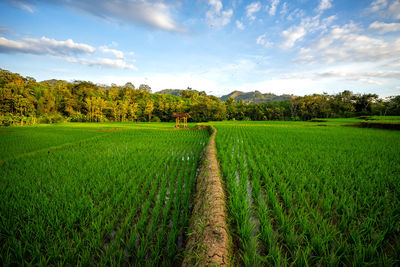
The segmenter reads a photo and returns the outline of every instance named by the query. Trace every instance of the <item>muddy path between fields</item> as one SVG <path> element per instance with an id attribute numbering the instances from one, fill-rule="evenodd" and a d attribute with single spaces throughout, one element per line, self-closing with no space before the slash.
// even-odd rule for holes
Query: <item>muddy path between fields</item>
<path id="1" fill-rule="evenodd" d="M 205 150 L 200 163 L 199 172 L 196 183 L 196 192 L 194 198 L 194 206 L 190 221 L 188 236 L 184 258 L 182 266 L 230 266 L 231 242 L 227 221 L 227 216 L 226 197 L 221 180 L 221 174 L 216 155 L 216 147 L 215 143 L 216 129 L 210 126 L 209 130 L 211 134 L 208 145 Z"/>

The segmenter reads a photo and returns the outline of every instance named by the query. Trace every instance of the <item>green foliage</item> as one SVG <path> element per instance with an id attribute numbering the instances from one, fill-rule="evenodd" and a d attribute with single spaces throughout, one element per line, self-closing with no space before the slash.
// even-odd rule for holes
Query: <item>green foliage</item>
<path id="1" fill-rule="evenodd" d="M 400 205 L 400 137 L 399 132 L 395 131 L 363 129 L 351 127 L 316 127 L 314 122 L 289 122 L 224 122 L 214 124 L 218 131 L 216 139 L 219 158 L 223 175 L 226 180 L 228 195 L 228 204 L 235 231 L 240 247 L 240 256 L 244 265 L 248 266 L 293 264 L 294 265 L 350 266 L 383 265 L 398 265 L 400 257 L 399 253 Z M 327 119 L 326 125 L 343 124 L 343 119 L 339 122 Z"/>
<path id="2" fill-rule="evenodd" d="M 153 116 L 151 120 L 151 122 L 161 122 L 160 118 L 156 116 Z"/>
<path id="3" fill-rule="evenodd" d="M 27 117 L 23 115 L 14 115 L 10 113 L 10 114 L 4 116 L 0 115 L 0 126 L 11 126 L 22 125 L 20 126 L 27 125 L 33 125 L 37 123 L 37 119 L 34 117 Z"/>
<path id="4" fill-rule="evenodd" d="M 278 120 L 309 120 L 313 118 L 326 118 L 349 117 L 364 115 L 400 115 L 400 96 L 393 96 L 386 99 L 380 99 L 374 94 L 354 94 L 350 91 L 344 91 L 335 95 L 318 94 L 295 97 L 291 95 L 276 96 L 272 94 L 262 94 L 258 91 L 246 93 L 235 91 L 222 98 L 225 102 L 214 96 L 209 96 L 203 91 L 197 91 L 190 88 L 183 90 L 166 90 L 153 94 L 149 85 L 142 84 L 136 89 L 132 83 L 128 83 L 122 86 L 113 85 L 109 86 L 101 86 L 85 81 L 79 81 L 69 82 L 57 80 L 38 82 L 29 77 L 24 78 L 18 74 L 0 69 L 0 116 L 4 117 L 10 115 L 37 118 L 40 123 L 53 123 L 54 114 L 59 114 L 68 120 L 78 122 L 97 122 L 116 121 L 120 122 L 135 121 L 152 121 L 152 117 L 156 116 L 163 122 L 173 121 L 172 113 L 177 112 L 189 112 L 191 116 L 190 121 L 198 122 L 227 120 L 250 120 L 255 121 Z M 1 125 L 14 124 L 9 121 Z M 249 97 L 256 101 L 248 101 Z M 65 121 L 57 118 L 56 121 Z"/>
<path id="5" fill-rule="evenodd" d="M 123 86 L 111 85 L 110 87 L 97 85 L 86 81 L 75 81 L 71 83 L 65 81 L 51 80 L 39 83 L 30 77 L 24 78 L 19 75 L 0 69 L 0 116 L 6 116 L 10 113 L 16 116 L 34 117 L 39 119 L 39 123 L 50 123 L 67 120 L 58 118 L 55 113 L 75 122 L 94 122 L 117 121 L 122 122 L 131 121 L 159 121 L 173 121 L 172 113 L 177 112 L 193 112 L 192 121 L 225 120 L 225 105 L 216 97 L 208 96 L 203 92 L 199 92 L 189 89 L 180 91 L 181 96 L 177 96 L 161 94 L 152 94 L 149 85 L 141 84 L 137 90 L 132 83 L 128 83 Z M 13 125 L 9 120 L 1 125 Z M 153 120 L 153 116 L 158 117 Z"/>
<path id="6" fill-rule="evenodd" d="M 39 116 L 38 122 L 41 123 L 49 124 L 54 123 L 58 123 L 67 122 L 68 120 L 60 114 L 58 113 L 53 113 L 51 114 L 43 114 L 40 118 Z"/>
<path id="7" fill-rule="evenodd" d="M 77 112 L 77 113 L 71 116 L 70 119 L 71 122 L 85 122 L 89 121 L 86 116 L 87 115 L 82 114 L 79 112 Z"/>

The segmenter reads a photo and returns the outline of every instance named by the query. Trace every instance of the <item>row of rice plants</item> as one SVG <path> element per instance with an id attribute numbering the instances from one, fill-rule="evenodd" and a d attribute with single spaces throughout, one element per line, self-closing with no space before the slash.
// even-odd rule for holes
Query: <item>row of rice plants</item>
<path id="1" fill-rule="evenodd" d="M 248 266 L 267 263 L 276 265 L 287 264 L 359 265 L 370 264 L 399 264 L 400 204 L 400 136 L 398 132 L 392 131 L 338 127 L 291 127 L 296 125 L 288 123 L 286 127 L 263 126 L 259 123 L 252 124 L 247 122 L 245 126 L 235 126 L 235 123 L 216 124 L 218 134 L 216 139 L 221 168 L 226 181 L 229 199 L 229 206 L 240 250 L 240 256 L 243 263 Z"/>
<path id="2" fill-rule="evenodd" d="M 99 135 L 94 139 L 79 141 L 53 151 L 41 151 L 28 157 L 10 159 L 0 164 L 0 214 L 1 218 L 0 231 L 0 265 L 21 264 L 68 265 L 91 265 L 130 264 L 171 265 L 180 261 L 188 219 L 191 194 L 194 189 L 195 177 L 199 156 L 205 145 L 209 134 L 205 131 L 181 131 L 162 128 L 152 125 L 153 129 L 142 127 L 138 130 L 127 126 L 123 130 Z"/>

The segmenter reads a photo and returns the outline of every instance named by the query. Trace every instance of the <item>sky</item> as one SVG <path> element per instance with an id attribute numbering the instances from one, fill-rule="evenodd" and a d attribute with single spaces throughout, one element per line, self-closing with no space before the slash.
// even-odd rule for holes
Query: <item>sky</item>
<path id="1" fill-rule="evenodd" d="M 375 93 L 382 97 L 400 94 L 400 0 L 262 0 L 256 1 L 234 0 L 228 1 L 214 0 L 0 0 L 0 68 L 32 77 L 39 81 L 56 78 L 69 81 L 82 80 L 109 85 L 113 83 L 119 85 L 131 82 L 137 87 L 141 84 L 148 84 L 154 92 L 164 89 L 184 89 L 188 87 L 219 96 L 238 90 L 247 92 L 256 90 L 265 93 L 304 95 L 324 92 L 332 94 L 347 90 L 357 93 Z"/>

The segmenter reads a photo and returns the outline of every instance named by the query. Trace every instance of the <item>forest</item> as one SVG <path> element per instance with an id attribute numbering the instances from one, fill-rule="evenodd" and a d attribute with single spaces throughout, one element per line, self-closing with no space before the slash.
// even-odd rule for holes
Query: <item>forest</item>
<path id="1" fill-rule="evenodd" d="M 42 123 L 71 122 L 102 122 L 113 121 L 117 122 L 138 121 L 166 122 L 175 120 L 171 115 L 175 112 L 188 112 L 191 116 L 190 121 L 196 122 L 230 120 L 262 121 L 269 120 L 309 120 L 315 118 L 333 118 L 375 115 L 400 115 L 400 95 L 382 98 L 375 94 L 359 94 L 346 90 L 333 95 L 325 94 L 317 94 L 301 96 L 290 100 L 268 103 L 253 104 L 228 98 L 223 102 L 217 96 L 208 95 L 203 91 L 197 91 L 189 88 L 181 91 L 179 96 L 164 94 L 152 93 L 150 86 L 142 84 L 137 87 L 129 82 L 122 86 L 112 84 L 111 86 L 95 84 L 88 81 L 74 81 L 70 82 L 56 79 L 38 82 L 33 77 L 24 77 L 19 74 L 0 69 L 0 125 L 6 126 Z"/>

